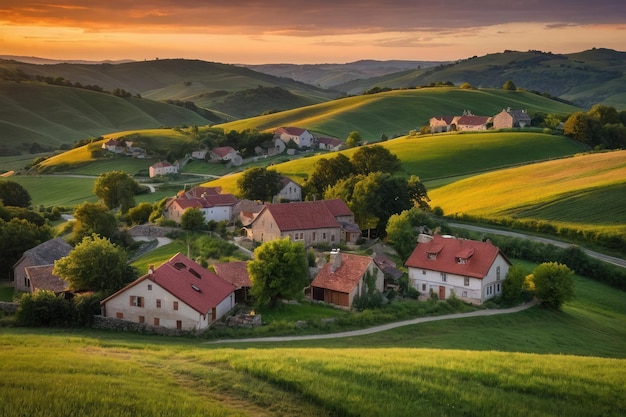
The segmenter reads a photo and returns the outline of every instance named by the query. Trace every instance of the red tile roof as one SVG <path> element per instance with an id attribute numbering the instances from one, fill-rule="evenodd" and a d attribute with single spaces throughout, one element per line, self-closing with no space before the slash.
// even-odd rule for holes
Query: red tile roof
<path id="1" fill-rule="evenodd" d="M 185 196 L 191 197 L 200 198 L 207 195 L 216 195 L 221 193 L 221 187 L 207 187 L 197 186 L 183 193 Z"/>
<path id="2" fill-rule="evenodd" d="M 320 143 L 334 147 L 342 145 L 344 143 L 340 139 L 327 137 L 320 137 L 316 140 Z"/>
<path id="3" fill-rule="evenodd" d="M 234 148 L 227 146 L 223 147 L 219 147 L 215 148 L 214 149 L 210 151 L 219 157 L 223 158 L 229 154 L 229 153 L 234 151 Z"/>
<path id="4" fill-rule="evenodd" d="M 332 262 L 327 263 L 320 271 L 311 283 L 312 287 L 324 288 L 334 291 L 345 293 L 350 293 L 363 277 L 367 270 L 373 259 L 367 256 L 341 253 L 337 256 L 341 256 L 341 266 L 333 272 L 331 270 Z"/>
<path id="5" fill-rule="evenodd" d="M 248 261 L 237 261 L 235 262 L 231 262 L 215 263 L 213 266 L 217 275 L 238 288 L 247 287 L 252 287 L 247 268 Z"/>
<path id="6" fill-rule="evenodd" d="M 458 118 L 456 122 L 457 126 L 460 125 L 478 126 L 486 124 L 489 121 L 490 117 L 486 116 L 463 115 Z"/>
<path id="7" fill-rule="evenodd" d="M 153 168 L 161 168 L 174 166 L 172 164 L 166 161 L 161 161 L 156 163 L 151 166 Z"/>
<path id="8" fill-rule="evenodd" d="M 434 235 L 431 241 L 418 244 L 405 263 L 407 267 L 430 270 L 482 279 L 486 276 L 496 257 L 500 254 L 508 261 L 498 248 L 491 243 L 464 239 L 448 238 L 438 235 Z M 429 254 L 436 254 L 435 259 L 429 259 Z M 459 263 L 459 258 L 465 259 L 464 263 Z"/>
<path id="9" fill-rule="evenodd" d="M 301 128 L 295 127 L 280 127 L 275 130 L 275 134 L 279 134 L 286 133 L 290 135 L 299 136 L 303 134 L 306 130 Z"/>
<path id="10" fill-rule="evenodd" d="M 450 125 L 454 119 L 455 116 L 434 116 L 433 118 L 437 120 L 441 121 L 448 125 Z"/>
<path id="11" fill-rule="evenodd" d="M 336 228 L 341 227 L 335 216 L 344 215 L 353 215 L 342 200 L 320 200 L 318 201 L 311 201 L 280 204 L 266 204 L 266 208 L 275 220 L 279 230 L 283 232 L 288 231 L 327 228 Z"/>

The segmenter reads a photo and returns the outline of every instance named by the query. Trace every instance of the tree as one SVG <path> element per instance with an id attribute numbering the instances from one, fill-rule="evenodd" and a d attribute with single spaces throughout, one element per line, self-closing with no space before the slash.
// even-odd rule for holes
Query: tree
<path id="1" fill-rule="evenodd" d="M 430 199 L 427 194 L 427 190 L 424 184 L 420 182 L 420 178 L 412 174 L 407 181 L 408 194 L 410 199 L 414 206 L 424 210 L 431 208 L 428 203 Z"/>
<path id="2" fill-rule="evenodd" d="M 617 124 L 621 122 L 617 110 L 613 107 L 599 104 L 595 104 L 587 113 L 588 116 L 597 120 L 601 125 L 612 124 Z"/>
<path id="3" fill-rule="evenodd" d="M 373 145 L 359 148 L 352 156 L 351 162 L 356 173 L 366 175 L 373 172 L 382 172 L 393 173 L 401 168 L 401 163 L 397 156 L 381 145 Z"/>
<path id="4" fill-rule="evenodd" d="M 52 239 L 52 230 L 48 225 L 39 226 L 24 219 L 14 218 L 8 221 L 0 220 L 0 260 L 0 276 L 3 280 L 8 277 L 14 264 L 18 261 L 25 251 L 34 247 L 48 240 Z"/>
<path id="5" fill-rule="evenodd" d="M 466 82 L 465 82 L 460 85 L 461 90 L 462 89 L 473 89 L 473 87 L 470 83 Z"/>
<path id="6" fill-rule="evenodd" d="M 513 265 L 509 270 L 505 279 L 502 284 L 503 296 L 503 300 L 507 302 L 511 303 L 519 299 L 520 295 L 521 296 L 524 283 L 527 273 L 525 269 L 517 265 Z"/>
<path id="7" fill-rule="evenodd" d="M 590 118 L 586 113 L 579 111 L 571 115 L 564 123 L 564 135 L 568 136 L 577 141 L 590 144 L 592 141 L 592 127 Z"/>
<path id="8" fill-rule="evenodd" d="M 572 299 L 574 295 L 574 290 L 573 271 L 565 265 L 554 262 L 547 262 L 539 265 L 535 268 L 532 275 L 532 279 L 535 289 L 535 294 L 542 302 L 542 304 L 555 309 L 560 309 L 563 303 Z"/>
<path id="9" fill-rule="evenodd" d="M 134 268 L 128 265 L 126 252 L 106 239 L 93 234 L 84 238 L 67 256 L 55 261 L 53 273 L 68 282 L 70 288 L 74 290 L 89 290 L 109 294 L 116 291 L 135 278 L 136 274 Z"/>
<path id="10" fill-rule="evenodd" d="M 513 91 L 517 90 L 517 88 L 513 81 L 509 80 L 506 80 L 502 87 L 503 90 Z"/>
<path id="11" fill-rule="evenodd" d="M 134 196 L 138 193 L 140 188 L 138 183 L 127 174 L 121 171 L 112 171 L 100 175 L 96 180 L 94 184 L 93 192 L 109 210 L 120 207 L 122 213 L 126 213 L 129 209 L 135 205 Z"/>
<path id="12" fill-rule="evenodd" d="M 303 295 L 303 290 L 309 283 L 309 273 L 306 252 L 303 243 L 293 243 L 287 238 L 267 242 L 256 248 L 254 252 L 254 260 L 248 263 L 248 271 L 252 284 L 250 294 L 255 297 L 258 305 L 268 305 L 275 308 L 281 299 L 300 299 Z"/>
<path id="13" fill-rule="evenodd" d="M 153 210 L 152 204 L 145 202 L 143 202 L 138 205 L 128 210 L 128 218 L 127 222 L 130 224 L 143 224 L 149 221 L 150 216 Z"/>
<path id="14" fill-rule="evenodd" d="M 16 182 L 3 180 L 0 183 L 0 199 L 3 202 L 4 206 L 29 207 L 31 203 L 31 196 L 23 186 Z"/>
<path id="15" fill-rule="evenodd" d="M 362 137 L 359 131 L 353 131 L 351 132 L 350 132 L 345 142 L 347 147 L 350 148 L 357 147 L 362 140 Z"/>
<path id="16" fill-rule="evenodd" d="M 417 233 L 413 226 L 409 217 L 409 211 L 405 210 L 398 214 L 395 214 L 390 217 L 388 221 L 386 230 L 388 243 L 395 249 L 403 260 L 406 260 L 415 248 L 417 239 Z"/>
<path id="17" fill-rule="evenodd" d="M 264 167 L 255 167 L 246 169 L 237 181 L 240 198 L 253 200 L 268 201 L 272 201 L 272 198 L 281 190 L 281 174 L 273 170 L 269 170 Z"/>
<path id="18" fill-rule="evenodd" d="M 352 175 L 354 171 L 354 168 L 348 157 L 342 153 L 338 153 L 334 158 L 320 158 L 314 165 L 314 170 L 308 179 L 306 186 L 308 195 L 318 198 L 322 197 L 327 188 L 335 184 L 339 181 Z"/>
<path id="19" fill-rule="evenodd" d="M 184 230 L 207 230 L 208 228 L 203 212 L 199 209 L 195 207 L 191 208 L 187 208 L 183 213 L 181 217 L 181 228 Z"/>
<path id="20" fill-rule="evenodd" d="M 97 203 L 84 202 L 84 203 L 76 207 L 73 216 L 75 219 L 73 227 L 73 236 L 72 241 L 76 243 L 80 242 L 84 237 L 89 236 L 95 233 L 103 237 L 112 238 L 117 234 L 117 222 L 114 215 L 110 213 L 104 205 Z"/>

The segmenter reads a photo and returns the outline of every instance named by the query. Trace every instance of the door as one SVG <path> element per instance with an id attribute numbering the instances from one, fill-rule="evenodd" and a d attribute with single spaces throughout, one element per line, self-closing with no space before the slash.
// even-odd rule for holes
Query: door
<path id="1" fill-rule="evenodd" d="M 445 300 L 445 286 L 439 286 L 439 294 L 438 296 L 440 300 Z"/>

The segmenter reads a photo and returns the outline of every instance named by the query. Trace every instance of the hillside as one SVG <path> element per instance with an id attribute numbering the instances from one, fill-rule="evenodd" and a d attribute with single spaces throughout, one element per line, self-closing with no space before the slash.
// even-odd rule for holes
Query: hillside
<path id="1" fill-rule="evenodd" d="M 85 85 L 97 85 L 108 91 L 119 88 L 152 100 L 171 100 L 192 101 L 199 106 L 218 113 L 224 113 L 224 119 L 229 120 L 261 114 L 268 111 L 287 109 L 325 101 L 338 97 L 342 93 L 332 92 L 287 78 L 275 77 L 238 66 L 195 60 L 175 59 L 157 60 L 151 61 L 131 62 L 116 64 L 73 64 L 67 63 L 42 65 L 22 63 L 14 61 L 0 61 L 0 74 L 20 72 L 31 77 L 61 77 L 74 83 Z M 223 106 L 224 100 L 234 93 L 246 90 L 252 90 L 259 87 L 280 88 L 294 95 L 289 100 L 267 104 L 261 102 L 254 108 L 241 111 L 232 106 Z"/>
<path id="2" fill-rule="evenodd" d="M 123 130 L 153 128 L 186 124 L 204 125 L 210 122 L 196 113 L 184 108 L 150 100 L 135 98 L 121 98 L 116 96 L 83 89 L 33 83 L 20 83 L 0 81 L 0 148 L 5 155 L 28 152 L 34 141 L 46 150 L 57 149 L 63 145 L 69 145 L 78 140 Z"/>
<path id="3" fill-rule="evenodd" d="M 607 49 L 595 49 L 573 54 L 555 54 L 536 51 L 521 52 L 511 51 L 470 58 L 449 64 L 443 64 L 433 68 L 424 68 L 417 70 L 410 70 L 375 78 L 354 81 L 333 87 L 348 94 L 359 94 L 376 86 L 381 87 L 402 88 L 426 85 L 443 81 L 449 81 L 457 85 L 467 81 L 475 87 L 490 88 L 500 88 L 506 80 L 512 80 L 518 88 L 548 93 L 553 96 L 574 102 L 582 107 L 588 108 L 597 103 L 601 103 L 613 106 L 619 109 L 626 109 L 626 53 Z"/>
<path id="4" fill-rule="evenodd" d="M 496 89 L 467 90 L 454 87 L 431 88 L 404 90 L 396 90 L 382 93 L 343 98 L 319 104 L 268 115 L 245 119 L 219 125 L 227 131 L 250 129 L 268 130 L 282 126 L 298 126 L 324 135 L 333 136 L 344 140 L 350 132 L 356 130 L 360 132 L 363 138 L 371 142 L 379 141 L 382 133 L 390 137 L 406 135 L 409 131 L 418 129 L 436 115 L 462 114 L 467 108 L 477 115 L 494 115 L 507 107 L 527 110 L 531 114 L 537 112 L 565 114 L 579 110 L 572 106 L 523 91 L 513 92 Z"/>

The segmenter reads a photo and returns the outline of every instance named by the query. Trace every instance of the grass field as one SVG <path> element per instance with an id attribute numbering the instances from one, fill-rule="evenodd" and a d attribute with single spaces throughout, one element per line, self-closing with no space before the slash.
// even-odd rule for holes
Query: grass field
<path id="1" fill-rule="evenodd" d="M 449 215 L 462 213 L 489 218 L 509 217 L 547 220 L 554 224 L 567 225 L 574 224 L 578 227 L 609 228 L 626 233 L 626 151 L 615 151 L 604 153 L 590 154 L 487 173 L 462 180 L 429 192 L 432 205 L 439 206 Z"/>
<path id="2" fill-rule="evenodd" d="M 537 307 L 513 315 L 468 318 L 409 326 L 374 335 L 331 340 L 216 345 L 197 339 L 160 337 L 97 331 L 0 328 L 0 385 L 2 392 L 0 415 L 184 416 L 397 416 L 420 415 L 473 416 L 622 416 L 626 411 L 626 398 L 622 395 L 626 381 L 626 358 L 623 347 L 626 342 L 626 307 L 621 293 L 599 283 L 576 277 L 576 300 L 566 304 L 560 313 Z"/>

